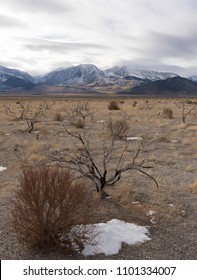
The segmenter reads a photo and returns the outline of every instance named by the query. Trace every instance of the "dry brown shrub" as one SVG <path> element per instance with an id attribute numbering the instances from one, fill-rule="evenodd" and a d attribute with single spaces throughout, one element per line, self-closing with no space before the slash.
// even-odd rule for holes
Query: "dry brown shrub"
<path id="1" fill-rule="evenodd" d="M 164 118 L 169 119 L 173 119 L 173 112 L 171 108 L 164 108 L 163 110 L 163 114 Z"/>
<path id="2" fill-rule="evenodd" d="M 132 106 L 132 107 L 136 107 L 137 105 L 137 101 L 133 101 Z"/>
<path id="3" fill-rule="evenodd" d="M 130 127 L 126 118 L 121 118 L 123 119 L 115 120 L 109 119 L 109 121 L 107 123 L 107 127 L 110 137 L 114 138 L 115 139 L 120 139 L 126 136 L 130 128 Z"/>
<path id="4" fill-rule="evenodd" d="M 12 222 L 14 230 L 20 242 L 26 245 L 33 246 L 63 246 L 62 241 L 64 239 L 64 247 L 71 247 L 69 235 L 71 229 L 76 225 L 84 225 L 90 223 L 90 218 L 92 211 L 92 204 L 89 190 L 83 185 L 82 181 L 73 180 L 73 176 L 68 170 L 51 167 L 40 167 L 36 168 L 32 167 L 28 167 L 23 170 L 19 178 L 20 185 L 14 196 L 12 203 Z M 78 241 L 80 235 L 82 237 L 82 230 L 80 227 L 80 233 L 76 231 L 75 235 Z"/>
<path id="5" fill-rule="evenodd" d="M 54 119 L 55 121 L 62 122 L 63 120 L 63 115 L 62 117 L 61 113 L 56 113 Z"/>
<path id="6" fill-rule="evenodd" d="M 85 127 L 85 123 L 83 119 L 78 119 L 76 120 L 75 120 L 71 123 L 77 128 L 84 128 Z"/>
<path id="7" fill-rule="evenodd" d="M 111 110 L 120 110 L 120 108 L 117 102 L 118 101 L 112 100 L 114 101 L 110 101 L 108 105 L 108 109 Z"/>

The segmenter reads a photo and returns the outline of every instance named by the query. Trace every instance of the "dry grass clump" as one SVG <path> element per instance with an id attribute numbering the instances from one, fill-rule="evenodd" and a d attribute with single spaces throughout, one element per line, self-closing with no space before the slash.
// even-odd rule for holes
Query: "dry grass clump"
<path id="1" fill-rule="evenodd" d="M 85 121 L 82 119 L 77 119 L 73 121 L 72 124 L 73 125 L 77 128 L 84 128 L 85 126 Z"/>
<path id="2" fill-rule="evenodd" d="M 111 110 L 120 110 L 120 108 L 117 102 L 118 101 L 112 100 L 114 101 L 110 101 L 108 105 L 108 109 Z"/>
<path id="3" fill-rule="evenodd" d="M 62 237 L 64 237 L 64 244 L 66 241 L 66 246 L 71 245 L 69 239 L 69 233 L 72 227 L 77 225 L 90 223 L 90 217 L 92 212 L 91 205 L 90 193 L 81 181 L 74 180 L 73 175 L 68 170 L 49 167 L 41 167 L 37 168 L 31 167 L 23 169 L 22 173 L 19 178 L 19 186 L 14 195 L 12 202 L 12 221 L 14 230 L 18 238 L 23 244 L 31 246 L 41 246 L 45 245 L 50 246 L 62 246 Z M 76 237 L 79 232 L 75 232 Z"/>
<path id="4" fill-rule="evenodd" d="M 133 101 L 132 106 L 132 107 L 136 107 L 137 105 L 137 101 Z"/>
<path id="5" fill-rule="evenodd" d="M 130 127 L 126 118 L 121 118 L 123 119 L 115 120 L 109 119 L 107 123 L 107 129 L 109 133 L 110 137 L 115 138 L 113 139 L 118 139 L 122 138 L 126 136 L 130 128 Z"/>
<path id="6" fill-rule="evenodd" d="M 163 114 L 164 118 L 169 119 L 173 119 L 173 112 L 171 108 L 164 108 L 163 110 Z"/>
<path id="7" fill-rule="evenodd" d="M 62 122 L 64 118 L 63 117 L 61 113 L 56 113 L 54 117 L 54 120 L 60 122 Z"/>

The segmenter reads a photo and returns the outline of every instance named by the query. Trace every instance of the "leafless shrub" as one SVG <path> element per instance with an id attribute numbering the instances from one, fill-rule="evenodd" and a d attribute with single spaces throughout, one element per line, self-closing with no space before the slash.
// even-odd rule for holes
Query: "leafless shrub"
<path id="1" fill-rule="evenodd" d="M 27 125 L 28 128 L 27 129 L 29 133 L 33 132 L 35 129 L 35 124 L 39 122 L 41 117 L 45 114 L 45 111 L 42 106 L 39 105 L 38 108 L 35 108 L 29 103 L 18 102 L 17 105 L 18 105 L 17 108 L 12 108 L 9 106 L 6 107 L 6 114 L 14 118 L 15 120 L 20 121 L 25 121 Z"/>
<path id="2" fill-rule="evenodd" d="M 130 128 L 130 127 L 126 118 L 122 118 L 122 119 L 115 120 L 109 119 L 109 121 L 107 123 L 107 127 L 110 137 L 117 139 L 118 139 L 122 138 L 126 136 Z"/>
<path id="3" fill-rule="evenodd" d="M 146 171 L 147 169 L 152 168 L 145 159 L 148 152 L 145 142 L 145 140 L 140 141 L 140 144 L 136 147 L 134 147 L 134 150 L 129 149 L 129 141 L 123 141 L 117 145 L 116 139 L 112 138 L 107 142 L 106 140 L 100 141 L 98 149 L 101 151 L 96 153 L 90 142 L 90 138 L 80 134 L 76 135 L 71 133 L 66 129 L 67 134 L 71 136 L 71 137 L 79 143 L 73 148 L 73 152 L 68 155 L 62 151 L 57 151 L 48 156 L 49 160 L 56 162 L 76 171 L 83 177 L 87 178 L 92 181 L 93 185 L 96 187 L 96 191 L 101 194 L 101 198 L 105 198 L 106 196 L 105 188 L 108 186 L 114 186 L 121 178 L 124 173 L 130 171 L 137 171 L 145 175 L 154 181 L 157 186 L 159 185 L 156 180 L 150 175 Z M 149 142 L 148 146 L 151 144 Z"/>
<path id="4" fill-rule="evenodd" d="M 186 104 L 187 104 L 185 99 L 183 99 L 177 103 L 176 102 L 176 106 L 181 110 L 181 115 L 182 123 L 185 123 L 186 122 L 186 118 L 189 114 L 190 115 L 191 112 L 196 109 L 195 106 L 191 108 L 186 108 Z"/>
<path id="5" fill-rule="evenodd" d="M 77 128 L 84 128 L 85 127 L 85 123 L 83 119 L 78 119 L 74 121 L 73 122 L 72 124 Z"/>
<path id="6" fill-rule="evenodd" d="M 163 114 L 164 118 L 169 119 L 173 119 L 173 112 L 171 108 L 164 108 L 163 110 Z"/>
<path id="7" fill-rule="evenodd" d="M 30 133 L 34 131 L 35 129 L 35 124 L 39 122 L 41 117 L 43 116 L 43 111 L 37 110 L 39 111 L 32 112 L 28 114 L 25 118 L 26 123 L 28 127 L 28 132 Z"/>
<path id="8" fill-rule="evenodd" d="M 72 174 L 68 170 L 49 167 L 41 167 L 37 168 L 33 167 L 24 168 L 19 180 L 20 186 L 16 191 L 12 203 L 12 222 L 14 230 L 20 242 L 26 245 L 33 246 L 41 246 L 45 245 L 50 246 L 62 246 L 71 247 L 69 234 L 73 226 L 84 224 L 88 224 L 90 221 L 90 217 L 92 212 L 91 207 L 92 208 L 89 190 L 84 185 L 81 181 L 75 181 Z M 80 239 L 81 233 L 76 231 L 74 238 Z"/>
<path id="9" fill-rule="evenodd" d="M 67 118 L 71 120 L 72 123 L 74 118 L 74 120 L 78 119 L 82 119 L 85 124 L 85 122 L 88 117 L 90 120 L 93 120 L 94 115 L 94 111 L 91 108 L 89 103 L 87 102 L 78 102 L 74 107 L 74 105 L 71 107 L 66 106 L 65 109 L 66 115 L 67 113 Z"/>
<path id="10" fill-rule="evenodd" d="M 29 104 L 25 104 L 24 102 L 21 102 L 19 101 L 15 103 L 18 105 L 17 108 L 11 108 L 11 106 L 7 105 L 6 108 L 6 114 L 11 117 L 15 119 L 16 121 L 23 120 L 26 118 L 27 113 L 29 109 Z"/>
<path id="11" fill-rule="evenodd" d="M 41 103 L 40 102 L 39 109 L 44 111 L 45 115 L 47 111 L 48 111 L 54 106 L 55 102 L 53 101 L 48 101 L 50 100 L 46 101 Z"/>
<path id="12" fill-rule="evenodd" d="M 120 108 L 117 101 L 113 100 L 109 102 L 108 107 L 109 110 L 120 110 Z"/>

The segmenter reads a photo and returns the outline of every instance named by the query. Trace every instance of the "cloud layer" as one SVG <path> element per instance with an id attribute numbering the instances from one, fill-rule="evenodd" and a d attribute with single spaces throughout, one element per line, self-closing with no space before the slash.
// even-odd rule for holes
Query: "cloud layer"
<path id="1" fill-rule="evenodd" d="M 9 67 L 17 67 L 34 74 L 39 74 L 60 67 L 83 63 L 93 63 L 102 68 L 106 68 L 119 64 L 133 65 L 138 68 L 174 71 L 181 75 L 197 74 L 197 0 L 167 0 L 163 1 L 153 0 L 104 0 L 33 0 L 1 0 L 0 25 L 0 31 L 1 41 L 0 45 L 1 59 L 0 63 Z"/>

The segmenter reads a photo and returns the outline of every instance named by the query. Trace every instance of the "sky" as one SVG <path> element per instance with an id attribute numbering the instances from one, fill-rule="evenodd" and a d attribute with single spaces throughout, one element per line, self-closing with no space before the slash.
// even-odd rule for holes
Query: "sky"
<path id="1" fill-rule="evenodd" d="M 94 64 L 102 70 L 118 65 L 128 65 L 134 68 L 173 72 L 183 76 L 197 75 L 197 0 L 191 0 L 111 0 L 1 0 L 0 11 L 0 65 L 25 71 L 32 75 L 43 74 L 62 67 L 81 64 Z"/>

